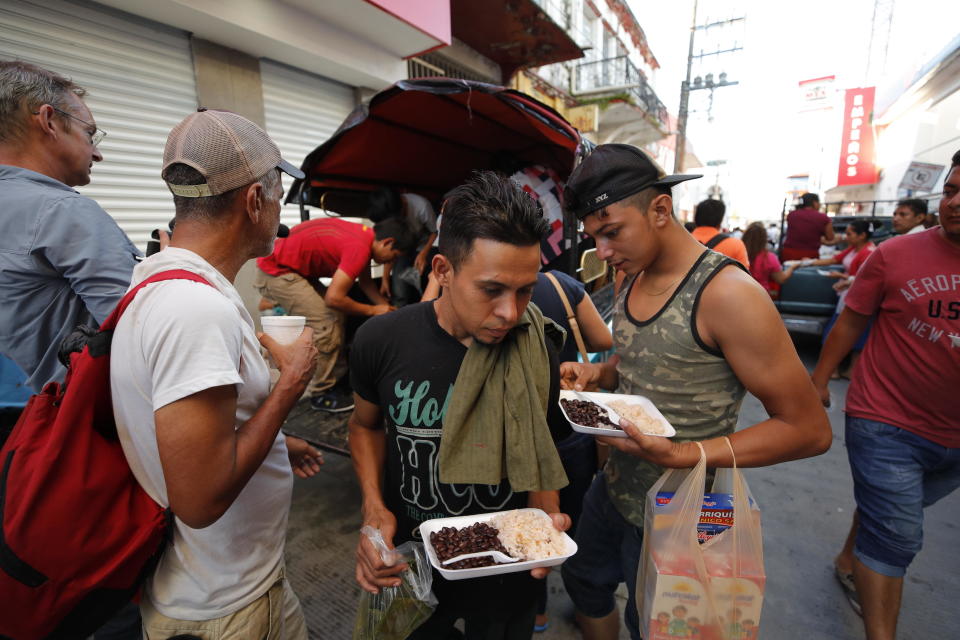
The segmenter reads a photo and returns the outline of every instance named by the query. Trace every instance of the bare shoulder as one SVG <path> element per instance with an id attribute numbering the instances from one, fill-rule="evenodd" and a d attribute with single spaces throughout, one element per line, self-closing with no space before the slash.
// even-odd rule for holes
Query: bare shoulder
<path id="1" fill-rule="evenodd" d="M 711 304 L 711 306 L 736 306 L 750 302 L 770 302 L 770 297 L 755 278 L 737 265 L 728 264 L 717 273 L 706 286 L 702 294 L 702 304 Z"/>
<path id="2" fill-rule="evenodd" d="M 707 343 L 712 345 L 725 342 L 729 337 L 752 335 L 756 336 L 761 332 L 782 329 L 782 321 L 769 295 L 757 281 L 748 273 L 734 265 L 728 265 L 717 273 L 703 290 L 697 315 L 698 330 Z"/>

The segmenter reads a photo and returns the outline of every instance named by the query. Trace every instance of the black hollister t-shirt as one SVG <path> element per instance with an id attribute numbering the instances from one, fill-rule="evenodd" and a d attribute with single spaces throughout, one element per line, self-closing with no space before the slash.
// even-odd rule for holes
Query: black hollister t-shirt
<path id="1" fill-rule="evenodd" d="M 467 348 L 439 326 L 432 301 L 412 305 L 368 320 L 357 332 L 350 356 L 351 380 L 355 393 L 381 408 L 386 430 L 386 461 L 383 487 L 385 504 L 397 519 L 398 526 L 394 544 L 419 538 L 417 527 L 424 521 L 434 518 L 484 513 L 526 507 L 527 494 L 513 492 L 506 478 L 498 485 L 443 484 L 439 479 L 439 452 L 443 418 L 449 405 L 454 384 Z M 551 346 L 549 350 L 552 370 L 548 421 L 555 442 L 570 434 L 569 427 L 558 408 L 559 379 L 556 352 Z"/>

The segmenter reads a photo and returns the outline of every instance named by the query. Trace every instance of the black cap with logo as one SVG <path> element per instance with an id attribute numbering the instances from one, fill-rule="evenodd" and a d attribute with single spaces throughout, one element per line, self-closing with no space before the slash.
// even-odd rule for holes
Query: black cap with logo
<path id="1" fill-rule="evenodd" d="M 672 186 L 684 181 L 702 177 L 702 175 L 664 175 L 653 161 L 639 148 L 624 144 L 604 144 L 596 147 L 572 172 L 564 190 L 564 204 L 567 211 L 581 220 L 590 213 L 648 188 L 656 186 Z"/>

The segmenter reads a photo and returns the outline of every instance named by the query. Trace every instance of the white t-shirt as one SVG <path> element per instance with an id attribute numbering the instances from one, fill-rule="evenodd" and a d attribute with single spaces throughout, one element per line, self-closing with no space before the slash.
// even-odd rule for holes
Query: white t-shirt
<path id="1" fill-rule="evenodd" d="M 185 249 L 169 248 L 144 261 L 134 269 L 132 286 L 160 271 L 182 268 L 205 277 L 213 286 L 182 280 L 151 284 L 139 293 L 126 311 L 114 332 L 111 351 L 111 383 L 114 411 L 121 443 L 133 473 L 146 492 L 162 506 L 170 506 L 156 440 L 154 410 L 200 391 L 221 385 L 237 385 L 238 397 L 235 426 L 239 427 L 253 415 L 269 393 L 269 371 L 259 349 L 252 320 L 233 285 L 200 256 Z M 262 595 L 277 580 L 282 566 L 284 543 L 293 479 L 283 435 L 279 432 L 267 457 L 223 516 L 209 527 L 194 530 L 175 518 L 173 542 L 166 550 L 146 591 L 154 607 L 163 615 L 181 620 L 206 620 L 233 613 Z"/>

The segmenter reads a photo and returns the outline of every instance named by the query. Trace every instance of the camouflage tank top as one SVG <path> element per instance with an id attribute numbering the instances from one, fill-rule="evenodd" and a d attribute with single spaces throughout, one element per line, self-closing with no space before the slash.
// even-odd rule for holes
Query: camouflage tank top
<path id="1" fill-rule="evenodd" d="M 613 327 L 615 351 L 620 356 L 618 393 L 647 396 L 677 430 L 676 441 L 698 441 L 733 433 L 745 390 L 719 350 L 704 345 L 696 330 L 696 312 L 702 290 L 724 266 L 739 263 L 707 249 L 699 258 L 666 304 L 646 322 L 637 322 L 626 308 L 626 300 L 636 280 L 636 276 L 625 285 L 615 304 Z M 664 471 L 662 467 L 611 448 L 605 471 L 610 498 L 620 513 L 632 524 L 642 528 L 646 493 Z"/>

